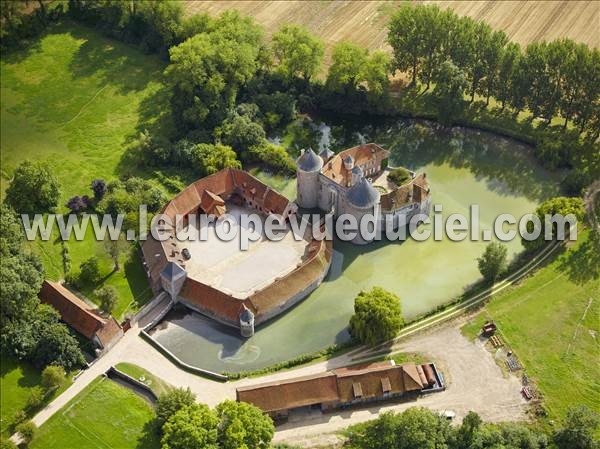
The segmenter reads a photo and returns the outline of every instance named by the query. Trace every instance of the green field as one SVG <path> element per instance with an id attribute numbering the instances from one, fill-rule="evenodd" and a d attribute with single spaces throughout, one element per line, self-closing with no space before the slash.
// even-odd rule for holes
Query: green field
<path id="1" fill-rule="evenodd" d="M 589 232 L 580 233 L 578 243 L 545 267 L 513 288 L 494 297 L 474 319 L 463 327 L 463 333 L 470 338 L 476 337 L 483 322 L 488 319 L 493 319 L 499 327 L 500 335 L 512 348 L 524 366 L 527 373 L 543 395 L 544 404 L 551 418 L 564 417 L 567 409 L 570 405 L 584 404 L 600 412 L 600 368 L 598 361 L 600 346 L 600 246 L 598 241 L 591 238 Z"/>
<path id="2" fill-rule="evenodd" d="M 63 408 L 42 425 L 29 447 L 33 449 L 151 449 L 159 447 L 158 434 L 153 424 L 154 412 L 152 408 L 146 401 L 127 389 L 106 378 L 99 378 L 87 387 Z"/>
<path id="3" fill-rule="evenodd" d="M 14 418 L 16 412 L 24 408 L 29 394 L 32 389 L 40 384 L 41 377 L 40 372 L 27 363 L 21 362 L 11 357 L 1 355 L 0 386 L 0 429 L 3 434 Z"/>
<path id="4" fill-rule="evenodd" d="M 1 187 L 4 192 L 15 168 L 24 160 L 40 160 L 49 165 L 61 184 L 59 210 L 64 212 L 67 199 L 75 195 L 91 195 L 90 184 L 93 179 L 101 178 L 107 181 L 129 174 L 153 176 L 141 171 L 127 156 L 127 146 L 144 129 L 162 133 L 169 132 L 170 124 L 162 80 L 163 63 L 157 57 L 143 54 L 134 48 L 104 37 L 93 30 L 70 22 L 52 25 L 34 44 L 24 50 L 3 55 L 1 63 Z M 106 283 L 114 286 L 120 295 L 114 315 L 121 318 L 127 310 L 135 309 L 149 298 L 150 294 L 139 258 L 134 252 L 123 257 L 121 271 L 112 274 L 112 265 L 103 248 L 89 233 L 83 242 L 68 242 L 73 270 L 77 270 L 82 261 L 96 254 L 101 260 L 101 273 Z M 56 240 L 57 232 L 50 242 L 34 242 L 33 247 L 41 256 L 48 277 L 57 280 L 65 277 L 60 245 Z M 92 286 L 85 293 L 89 295 L 96 286 Z"/>
<path id="5" fill-rule="evenodd" d="M 11 424 L 15 415 L 18 411 L 23 410 L 27 402 L 28 396 L 33 388 L 40 386 L 41 380 L 41 372 L 26 362 L 20 361 L 10 356 L 2 355 L 0 357 L 0 433 L 5 434 L 8 428 Z M 46 399 L 48 401 L 57 396 L 71 384 L 70 380 Z"/>

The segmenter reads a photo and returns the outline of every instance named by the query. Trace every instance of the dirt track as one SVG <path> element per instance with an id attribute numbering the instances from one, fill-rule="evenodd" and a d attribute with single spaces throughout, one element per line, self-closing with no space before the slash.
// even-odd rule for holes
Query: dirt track
<path id="1" fill-rule="evenodd" d="M 423 406 L 437 411 L 452 410 L 457 413 L 457 421 L 463 418 L 469 410 L 475 411 L 486 421 L 513 421 L 525 419 L 526 402 L 520 395 L 520 381 L 516 376 L 506 376 L 495 362 L 492 356 L 479 342 L 473 343 L 466 340 L 459 331 L 460 322 L 455 321 L 409 339 L 399 346 L 402 351 L 419 352 L 427 354 L 437 361 L 445 376 L 448 387 L 446 391 L 423 396 L 414 401 L 323 415 L 316 415 L 297 423 L 289 423 L 279 427 L 276 436 L 276 441 L 283 441 L 308 447 L 333 443 L 339 438 L 332 433 L 353 424 L 373 419 L 381 412 L 388 410 L 401 411 L 414 406 Z"/>

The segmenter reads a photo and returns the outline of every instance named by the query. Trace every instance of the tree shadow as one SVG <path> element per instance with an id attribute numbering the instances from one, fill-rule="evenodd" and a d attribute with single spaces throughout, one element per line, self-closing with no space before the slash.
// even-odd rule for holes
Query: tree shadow
<path id="1" fill-rule="evenodd" d="M 147 302 L 152 296 L 152 292 L 149 285 L 147 276 L 143 266 L 142 261 L 137 250 L 132 250 L 123 267 L 126 280 L 133 296 L 133 300 L 136 304 L 137 307 L 139 307 Z"/>
<path id="2" fill-rule="evenodd" d="M 600 232 L 594 230 L 590 232 L 588 239 L 584 242 L 580 243 L 578 247 L 566 252 L 560 260 L 558 268 L 568 276 L 569 280 L 577 284 L 584 284 L 590 281 L 600 278 Z"/>
<path id="3" fill-rule="evenodd" d="M 164 68 L 164 62 L 152 55 L 143 54 L 135 47 L 102 35 L 98 37 L 98 32 L 94 30 L 70 21 L 64 21 L 65 31 L 75 39 L 84 41 L 79 47 L 73 56 L 69 64 L 69 70 L 74 78 L 95 76 L 100 78 L 100 84 L 106 84 L 116 87 L 120 94 L 142 91 L 147 87 L 150 82 L 161 79 Z"/>
<path id="4" fill-rule="evenodd" d="M 145 423 L 142 431 L 142 435 L 137 444 L 135 449 L 160 449 L 160 430 L 156 419 L 153 419 Z"/>

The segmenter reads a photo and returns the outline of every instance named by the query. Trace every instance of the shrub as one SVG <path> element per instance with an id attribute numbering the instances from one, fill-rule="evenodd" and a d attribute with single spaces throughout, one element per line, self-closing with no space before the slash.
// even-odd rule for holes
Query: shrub
<path id="1" fill-rule="evenodd" d="M 43 389 L 38 386 L 34 386 L 31 390 L 27 399 L 25 409 L 30 412 L 36 410 L 44 403 L 45 393 Z"/>
<path id="2" fill-rule="evenodd" d="M 18 410 L 13 416 L 11 423 L 13 429 L 19 424 L 27 420 L 27 413 L 23 410 Z"/>
<path id="3" fill-rule="evenodd" d="M 101 310 L 109 314 L 113 311 L 118 299 L 117 292 L 115 288 L 111 286 L 105 286 L 101 288 L 94 291 L 94 293 L 100 301 L 100 306 Z"/>
<path id="4" fill-rule="evenodd" d="M 80 269 L 79 280 L 84 283 L 91 284 L 96 284 L 100 278 L 99 265 L 97 257 L 93 256 L 85 261 L 80 265 Z"/>
<path id="5" fill-rule="evenodd" d="M 0 449 L 18 449 L 18 448 L 15 443 L 14 443 L 9 439 L 5 439 L 4 437 L 0 437 Z"/>
<path id="6" fill-rule="evenodd" d="M 41 382 L 44 387 L 48 390 L 54 389 L 59 387 L 65 382 L 66 378 L 66 374 L 64 368 L 60 366 L 48 365 L 42 372 Z"/>
<path id="7" fill-rule="evenodd" d="M 392 182 L 398 186 L 402 185 L 411 179 L 410 171 L 402 167 L 398 167 L 391 170 L 387 177 L 389 181 Z"/>
<path id="8" fill-rule="evenodd" d="M 71 213 L 78 214 L 84 211 L 89 207 L 90 203 L 89 197 L 86 195 L 82 196 L 75 196 L 69 199 L 67 203 L 66 202 L 66 207 L 70 209 Z"/>
<path id="9" fill-rule="evenodd" d="M 105 181 L 101 179 L 95 179 L 97 180 L 93 180 L 91 184 L 91 188 L 94 194 L 94 197 L 96 201 L 100 201 L 103 197 L 106 192 L 107 188 Z"/>
<path id="10" fill-rule="evenodd" d="M 290 175 L 295 173 L 296 167 L 295 163 L 283 147 L 265 141 L 263 144 L 257 146 L 251 147 L 250 152 L 252 159 L 259 161 L 278 172 Z"/>
<path id="11" fill-rule="evenodd" d="M 25 445 L 29 444 L 33 438 L 37 430 L 37 426 L 31 421 L 27 421 L 18 425 L 15 430 L 19 433 Z"/>

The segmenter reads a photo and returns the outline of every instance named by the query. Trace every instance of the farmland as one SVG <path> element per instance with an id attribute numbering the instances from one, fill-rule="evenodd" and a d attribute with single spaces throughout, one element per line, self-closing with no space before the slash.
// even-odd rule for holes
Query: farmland
<path id="1" fill-rule="evenodd" d="M 301 24 L 325 41 L 328 57 L 332 48 L 337 42 L 347 40 L 370 49 L 387 49 L 386 39 L 387 31 L 385 24 L 391 11 L 403 2 L 371 1 L 367 2 L 353 1 L 338 2 L 322 1 L 311 2 L 309 8 L 303 1 L 187 1 L 187 9 L 188 13 L 205 12 L 213 15 L 227 9 L 236 9 L 255 18 L 266 30 L 269 34 L 277 30 L 281 24 L 291 22 Z M 600 38 L 596 28 L 600 18 L 600 3 L 592 1 L 515 1 L 482 1 L 478 2 L 464 1 L 429 1 L 424 3 L 436 3 L 442 8 L 453 8 L 457 14 L 469 16 L 476 20 L 484 20 L 494 28 L 504 30 L 510 39 L 524 46 L 532 41 L 547 40 L 566 37 L 596 47 L 600 46 Z"/>

